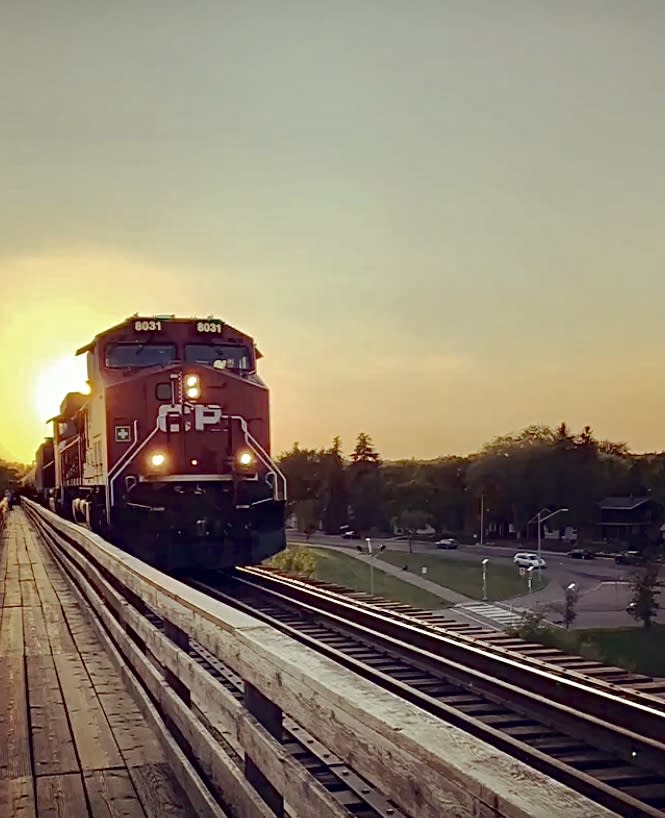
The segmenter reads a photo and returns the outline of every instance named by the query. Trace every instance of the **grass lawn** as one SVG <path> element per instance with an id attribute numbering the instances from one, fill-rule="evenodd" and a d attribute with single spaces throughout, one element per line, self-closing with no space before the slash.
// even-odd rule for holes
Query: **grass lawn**
<path id="1" fill-rule="evenodd" d="M 317 559 L 315 577 L 323 581 L 334 583 L 359 591 L 370 592 L 370 570 L 369 565 L 355 558 L 331 549 L 311 548 Z M 447 602 L 411 584 L 388 575 L 377 568 L 374 571 L 374 593 L 379 596 L 425 609 L 436 609 L 446 607 Z"/>
<path id="2" fill-rule="evenodd" d="M 641 628 L 618 629 L 612 630 L 587 630 L 574 632 L 582 644 L 591 644 L 599 661 L 649 675 L 665 677 L 665 625 L 654 625 L 649 632 Z"/>
<path id="3" fill-rule="evenodd" d="M 403 552 L 385 551 L 378 557 L 392 564 L 402 566 L 406 563 L 409 571 L 421 575 L 421 568 L 427 567 L 426 578 L 459 593 L 475 599 L 482 599 L 482 566 L 480 557 L 473 561 L 450 559 L 433 554 L 412 554 Z M 494 564 L 490 561 L 487 567 L 487 600 L 502 600 L 528 593 L 527 578 L 519 576 L 517 567 Z M 534 571 L 533 584 L 533 591 L 539 590 L 547 585 L 548 579 L 544 574 L 542 586 L 538 584 L 537 572 Z"/>

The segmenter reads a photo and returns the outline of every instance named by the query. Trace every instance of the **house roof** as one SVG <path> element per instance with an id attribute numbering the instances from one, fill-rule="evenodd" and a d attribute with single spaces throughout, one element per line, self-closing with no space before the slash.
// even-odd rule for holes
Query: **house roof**
<path id="1" fill-rule="evenodd" d="M 650 496 L 640 497 L 635 497 L 629 496 L 627 497 L 607 497 L 600 501 L 599 506 L 602 510 L 632 510 L 642 505 L 652 499 Z"/>

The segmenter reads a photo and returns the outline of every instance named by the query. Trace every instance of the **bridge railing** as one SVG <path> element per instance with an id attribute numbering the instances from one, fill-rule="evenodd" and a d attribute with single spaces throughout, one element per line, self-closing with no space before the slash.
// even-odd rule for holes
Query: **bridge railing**
<path id="1" fill-rule="evenodd" d="M 306 818 L 338 818 L 349 815 L 344 806 L 297 759 L 284 744 L 285 727 L 306 746 L 319 747 L 320 758 L 369 780 L 406 815 L 428 818 L 486 816 L 608 816 L 612 814 L 581 797 L 498 751 L 387 692 L 256 619 L 203 594 L 141 562 L 83 528 L 66 521 L 30 501 L 23 501 L 24 509 L 51 548 L 80 599 L 93 614 L 125 680 L 171 749 L 169 758 L 200 815 L 251 818 L 286 814 Z"/>

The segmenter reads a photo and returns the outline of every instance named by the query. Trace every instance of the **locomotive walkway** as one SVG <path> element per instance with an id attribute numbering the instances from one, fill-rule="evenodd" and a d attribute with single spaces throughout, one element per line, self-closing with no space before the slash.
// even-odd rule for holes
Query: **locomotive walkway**
<path id="1" fill-rule="evenodd" d="M 195 814 L 166 761 L 159 742 L 125 688 L 103 646 L 63 578 L 58 567 L 19 508 L 10 513 L 6 529 L 0 537 L 0 817 L 6 818 L 190 818 Z"/>

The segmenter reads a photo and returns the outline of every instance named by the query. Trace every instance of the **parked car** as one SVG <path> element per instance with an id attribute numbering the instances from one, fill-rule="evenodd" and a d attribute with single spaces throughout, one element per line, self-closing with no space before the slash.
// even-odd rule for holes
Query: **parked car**
<path id="1" fill-rule="evenodd" d="M 615 563 L 618 565 L 639 565 L 643 563 L 645 559 L 641 552 L 632 550 L 620 553 L 615 556 Z"/>
<path id="2" fill-rule="evenodd" d="M 457 549 L 458 547 L 457 541 L 453 538 L 445 538 L 438 540 L 435 544 L 437 548 L 446 549 Z"/>
<path id="3" fill-rule="evenodd" d="M 361 538 L 360 534 L 352 530 L 347 530 L 342 534 L 342 538 L 347 539 L 352 539 L 357 540 L 361 539 Z"/>
<path id="4" fill-rule="evenodd" d="M 589 560 L 595 558 L 595 554 L 592 552 L 585 549 L 574 549 L 566 554 L 567 557 L 575 559 Z"/>
<path id="5" fill-rule="evenodd" d="M 546 568 L 546 561 L 541 557 L 540 559 L 536 553 L 519 552 L 515 554 L 513 560 L 514 564 L 523 567 Z"/>

